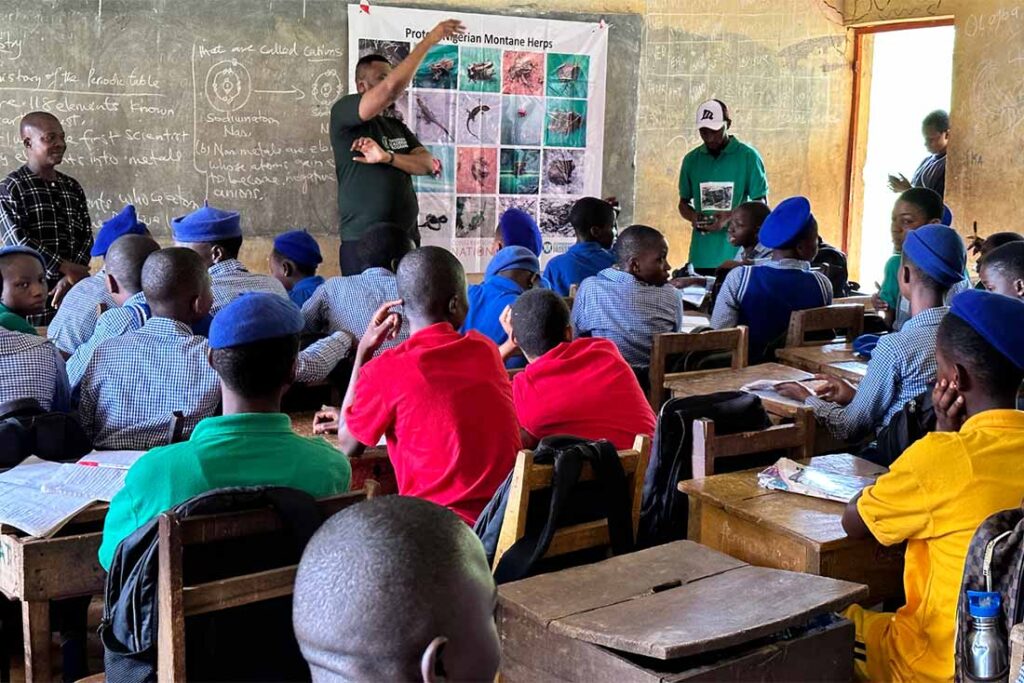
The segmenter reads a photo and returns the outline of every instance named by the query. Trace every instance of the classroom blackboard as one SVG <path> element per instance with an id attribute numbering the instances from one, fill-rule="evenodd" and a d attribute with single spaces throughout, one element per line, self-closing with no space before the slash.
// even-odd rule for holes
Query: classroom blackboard
<path id="1" fill-rule="evenodd" d="M 60 170 L 80 180 L 86 191 L 94 224 L 98 224 L 131 201 L 156 235 L 167 235 L 169 219 L 198 207 L 204 202 L 241 211 L 248 234 L 269 235 L 296 226 L 324 234 L 337 231 L 336 186 L 328 132 L 329 107 L 347 88 L 347 4 L 336 0 L 5 0 L 0 11 L 0 172 L 10 172 L 23 161 L 17 125 L 22 114 L 35 110 L 51 111 L 63 121 L 70 145 Z M 640 17 L 618 14 L 610 34 L 625 55 L 621 66 L 609 67 L 609 83 L 616 83 L 619 113 L 607 117 L 605 163 L 608 192 L 621 195 L 631 209 Z"/>

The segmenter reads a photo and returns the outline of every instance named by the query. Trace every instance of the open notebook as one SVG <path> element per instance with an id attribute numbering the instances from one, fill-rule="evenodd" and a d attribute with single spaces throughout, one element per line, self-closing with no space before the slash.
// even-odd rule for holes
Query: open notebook
<path id="1" fill-rule="evenodd" d="M 93 451 L 74 463 L 57 463 L 31 457 L 0 475 L 0 524 L 16 528 L 33 537 L 50 537 L 78 513 L 96 502 L 109 502 L 123 486 L 129 468 L 145 451 Z"/>

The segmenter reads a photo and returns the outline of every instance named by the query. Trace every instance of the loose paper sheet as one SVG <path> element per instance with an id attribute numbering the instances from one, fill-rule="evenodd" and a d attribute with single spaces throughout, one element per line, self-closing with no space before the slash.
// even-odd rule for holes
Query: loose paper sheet
<path id="1" fill-rule="evenodd" d="M 787 458 L 782 458 L 772 466 L 759 473 L 758 478 L 759 485 L 764 488 L 790 492 L 823 499 L 847 503 L 851 500 L 864 488 L 874 483 L 877 477 L 840 474 L 826 470 L 804 465 Z"/>

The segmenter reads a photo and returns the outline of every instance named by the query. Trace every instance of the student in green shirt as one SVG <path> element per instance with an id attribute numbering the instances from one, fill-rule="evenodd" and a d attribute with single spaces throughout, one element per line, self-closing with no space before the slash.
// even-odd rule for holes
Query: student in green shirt
<path id="1" fill-rule="evenodd" d="M 308 438 L 293 433 L 288 416 L 280 412 L 281 397 L 294 378 L 303 319 L 297 306 L 275 294 L 253 293 L 241 295 L 218 313 L 211 326 L 209 337 L 209 360 L 221 380 L 223 415 L 202 420 L 193 431 L 189 441 L 156 448 L 143 455 L 129 470 L 124 488 L 113 498 L 105 523 L 99 558 L 103 568 L 109 568 L 119 542 L 161 513 L 201 493 L 223 487 L 259 485 L 293 487 L 319 498 L 347 491 L 352 473 L 347 457 L 320 437 Z"/>
<path id="2" fill-rule="evenodd" d="M 14 245 L 0 247 L 0 327 L 13 331 L 36 335 L 38 331 L 27 321 L 26 316 L 39 314 L 43 312 L 48 291 L 43 257 L 36 251 L 27 246 Z"/>
<path id="3" fill-rule="evenodd" d="M 696 122 L 703 144 L 689 152 L 684 158 L 680 169 L 678 210 L 683 219 L 691 223 L 694 227 L 688 260 L 696 270 L 712 271 L 735 256 L 735 247 L 729 243 L 726 228 L 733 210 L 746 201 L 767 201 L 768 187 L 764 164 L 757 150 L 728 134 L 731 123 L 726 105 L 718 100 L 708 100 L 697 109 Z"/>

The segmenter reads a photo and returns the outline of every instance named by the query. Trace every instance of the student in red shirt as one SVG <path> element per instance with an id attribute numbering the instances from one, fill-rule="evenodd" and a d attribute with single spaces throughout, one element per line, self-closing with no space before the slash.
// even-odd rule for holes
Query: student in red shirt
<path id="1" fill-rule="evenodd" d="M 400 494 L 423 498 L 447 507 L 471 525 L 511 470 L 521 444 L 509 380 L 495 343 L 475 331 L 457 333 L 467 314 L 467 290 L 464 270 L 454 255 L 440 247 L 425 247 L 405 255 L 397 270 L 398 301 L 385 303 L 374 315 L 358 347 L 351 381 L 341 411 L 344 423 L 339 430 L 339 445 L 349 458 L 356 457 L 385 435 Z M 383 342 L 396 336 L 401 326 L 400 315 L 390 309 L 401 304 L 409 321 L 410 339 L 374 358 L 374 354 Z"/>
<path id="2" fill-rule="evenodd" d="M 551 290 L 535 289 L 523 293 L 511 306 L 511 339 L 522 351 L 529 363 L 523 372 L 514 377 L 513 396 L 525 447 L 534 447 L 540 439 L 553 434 L 567 434 L 591 440 L 608 439 L 619 451 L 631 448 L 637 435 L 653 436 L 656 419 L 633 371 L 612 341 L 598 337 L 573 339 L 569 310 L 564 300 Z"/>

